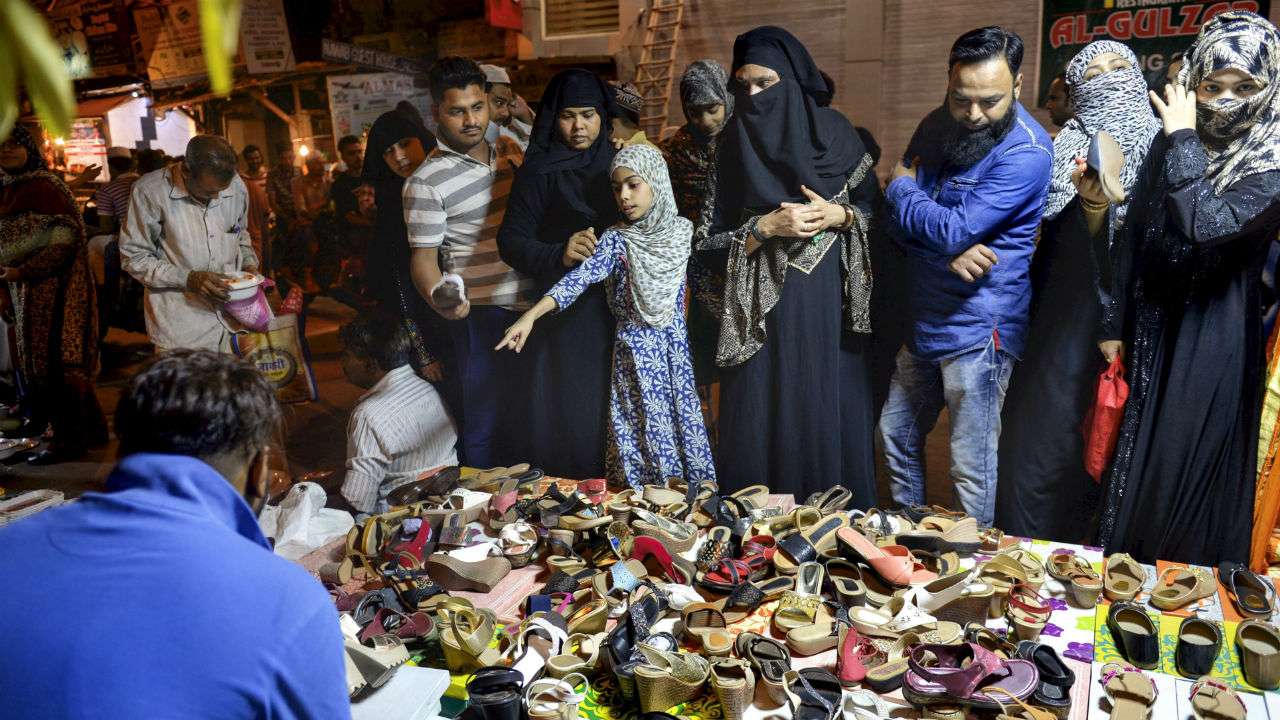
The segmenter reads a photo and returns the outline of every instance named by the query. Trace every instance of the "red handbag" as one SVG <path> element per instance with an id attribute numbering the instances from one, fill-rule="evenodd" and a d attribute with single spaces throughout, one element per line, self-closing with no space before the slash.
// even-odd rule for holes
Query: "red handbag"
<path id="1" fill-rule="evenodd" d="M 1086 470 L 1096 482 L 1100 481 L 1115 451 L 1125 404 L 1129 394 L 1129 387 L 1124 379 L 1125 367 L 1118 356 L 1100 375 L 1096 388 L 1094 404 L 1084 420 L 1083 429 L 1085 443 L 1084 450 L 1084 462 Z"/>

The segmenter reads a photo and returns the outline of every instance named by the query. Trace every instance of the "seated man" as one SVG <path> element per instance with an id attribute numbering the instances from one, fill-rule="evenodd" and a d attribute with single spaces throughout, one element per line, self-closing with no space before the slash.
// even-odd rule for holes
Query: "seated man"
<path id="1" fill-rule="evenodd" d="M 59 622 L 36 622 L 27 592 L 0 594 L 0 610 L 8 620 L 0 625 L 0 691 L 7 718 L 98 717 L 127 718 L 349 718 L 343 643 L 336 610 L 322 586 L 301 567 L 273 554 L 255 518 L 268 493 L 267 445 L 282 417 L 272 387 L 249 363 L 208 351 L 180 350 L 161 356 L 130 381 L 118 404 L 115 427 L 122 456 L 101 493 L 89 492 L 76 501 L 0 528 L 0 577 L 41 595 L 41 613 L 62 605 L 67 611 Z"/>
<path id="2" fill-rule="evenodd" d="M 379 513 L 388 510 L 387 495 L 397 487 L 417 479 L 421 472 L 439 467 L 457 464 L 457 429 L 435 387 L 415 373 L 410 363 L 411 344 L 403 323 L 387 313 L 375 312 L 371 316 L 360 318 L 343 327 L 340 332 L 344 344 L 343 371 L 350 383 L 369 389 L 353 410 L 348 425 L 347 472 L 340 492 L 356 510 L 365 513 Z"/>

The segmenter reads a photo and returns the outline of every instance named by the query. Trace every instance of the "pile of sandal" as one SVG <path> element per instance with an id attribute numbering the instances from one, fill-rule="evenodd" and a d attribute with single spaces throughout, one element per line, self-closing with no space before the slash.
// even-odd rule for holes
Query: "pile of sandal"
<path id="1" fill-rule="evenodd" d="M 1063 550 L 1044 557 L 967 515 L 937 506 L 851 511 L 849 490 L 836 486 L 786 511 L 770 502 L 769 489 L 759 485 L 724 494 L 713 484 L 679 482 L 611 492 L 603 479 L 552 482 L 524 465 L 472 473 L 450 467 L 393 492 L 391 512 L 370 517 L 350 531 L 345 562 L 321 569 L 343 611 L 360 687 L 377 687 L 411 651 L 419 661 L 466 677 L 471 707 L 485 719 L 574 718 L 592 686 L 606 684 L 652 719 L 708 694 L 735 720 L 753 706 L 788 706 L 794 718 L 867 720 L 891 715 L 890 693 L 938 718 L 982 710 L 1002 718 L 1060 719 L 1070 714 L 1075 674 L 1055 649 L 1039 640 L 1061 600 L 1050 601 L 1043 587 L 1049 577 L 1065 588 L 1068 604 L 1089 610 L 1104 597 L 1111 602 L 1107 623 L 1126 661 L 1101 684 L 1119 710 L 1146 697 L 1141 670 L 1159 664 L 1157 622 L 1133 601 L 1147 580 L 1146 568 L 1126 555 L 1111 555 L 1099 572 L 1084 558 Z M 1240 566 L 1225 564 L 1217 573 L 1249 620 L 1237 632 L 1248 682 L 1262 689 L 1280 687 L 1280 632 L 1264 621 L 1274 604 L 1272 588 Z M 501 618 L 452 591 L 490 592 L 511 570 L 532 565 L 542 577 L 541 587 L 524 601 L 523 619 Z M 1222 643 L 1221 624 L 1190 617 L 1181 631 L 1176 665 L 1188 678 L 1206 676 Z M 1217 588 L 1212 575 L 1195 568 L 1169 568 L 1150 596 L 1159 609 L 1183 607 Z M 1192 704 L 1229 708 L 1221 717 L 1234 717 L 1233 690 L 1205 680 Z M 338 589 L 358 569 L 382 588 L 351 596 Z M 835 650 L 834 667 L 802 667 L 792 659 Z M 768 618 L 769 634 L 734 628 L 751 618 Z"/>

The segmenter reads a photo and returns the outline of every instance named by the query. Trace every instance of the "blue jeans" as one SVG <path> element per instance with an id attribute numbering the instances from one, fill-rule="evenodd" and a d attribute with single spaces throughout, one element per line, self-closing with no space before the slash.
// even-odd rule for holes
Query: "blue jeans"
<path id="1" fill-rule="evenodd" d="M 512 447 L 504 418 L 511 414 L 516 393 L 523 393 L 528 385 L 522 380 L 519 356 L 512 352 L 494 350 L 508 327 L 520 317 L 520 313 L 500 307 L 473 305 L 466 319 L 446 323 L 453 346 L 455 368 L 445 367 L 445 375 L 454 375 L 456 387 L 457 406 L 453 413 L 459 426 L 459 461 L 469 466 L 483 468 L 512 464 L 519 451 Z"/>
<path id="2" fill-rule="evenodd" d="M 940 361 L 930 361 L 915 357 L 905 347 L 898 353 L 897 364 L 879 426 L 883 437 L 893 500 L 903 506 L 925 504 L 925 438 L 934 427 L 944 402 L 949 411 L 951 426 L 951 473 L 958 505 L 985 527 L 993 523 L 996 497 L 998 444 L 1001 427 L 1001 410 L 1015 359 L 989 341 L 986 346 Z"/>

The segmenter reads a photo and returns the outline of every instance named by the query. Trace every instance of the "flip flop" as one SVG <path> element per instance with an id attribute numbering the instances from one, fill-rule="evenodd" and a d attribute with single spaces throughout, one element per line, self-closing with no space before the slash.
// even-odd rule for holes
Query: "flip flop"
<path id="1" fill-rule="evenodd" d="M 1272 614 L 1275 601 L 1275 591 L 1272 586 L 1247 569 L 1243 564 L 1231 561 L 1222 561 L 1218 568 L 1218 578 L 1227 589 L 1233 604 L 1240 613 L 1247 617 L 1268 617 Z"/>

